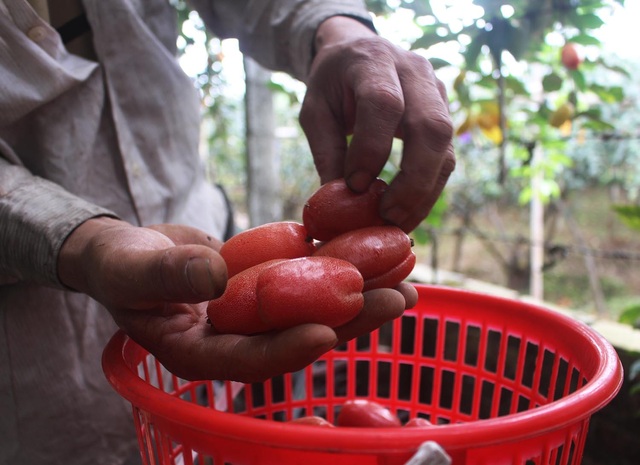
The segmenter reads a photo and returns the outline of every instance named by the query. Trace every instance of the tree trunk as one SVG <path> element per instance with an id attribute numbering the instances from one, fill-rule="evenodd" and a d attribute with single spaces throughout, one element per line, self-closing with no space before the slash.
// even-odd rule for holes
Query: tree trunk
<path id="1" fill-rule="evenodd" d="M 244 62 L 246 81 L 245 107 L 247 160 L 247 205 L 249 217 L 249 223 L 251 227 L 281 220 L 283 208 L 282 201 L 282 185 L 280 175 L 280 158 L 276 150 L 274 113 L 272 92 L 267 85 L 270 81 L 271 72 L 262 67 L 250 58 L 245 57 Z"/>

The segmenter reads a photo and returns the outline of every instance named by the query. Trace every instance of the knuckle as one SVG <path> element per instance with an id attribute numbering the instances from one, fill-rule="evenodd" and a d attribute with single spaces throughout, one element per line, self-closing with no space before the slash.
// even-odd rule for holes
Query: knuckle
<path id="1" fill-rule="evenodd" d="M 398 119 L 404 113 L 405 107 L 401 89 L 396 86 L 389 84 L 380 84 L 363 94 L 362 97 L 365 101 L 369 102 L 373 111 L 378 112 L 379 117 L 383 119 L 391 118 Z"/>

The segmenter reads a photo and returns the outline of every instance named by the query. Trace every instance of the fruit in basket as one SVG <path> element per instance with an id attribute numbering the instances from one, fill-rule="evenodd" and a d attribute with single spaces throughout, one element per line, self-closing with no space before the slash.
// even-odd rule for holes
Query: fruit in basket
<path id="1" fill-rule="evenodd" d="M 332 427 L 330 428 L 336 427 L 332 423 L 322 417 L 318 416 L 310 415 L 312 416 L 306 416 L 295 419 L 290 421 L 290 423 L 293 423 L 307 425 L 325 427 Z"/>
<path id="2" fill-rule="evenodd" d="M 231 277 L 242 271 L 260 263 L 273 259 L 283 259 L 297 258 L 311 255 L 315 249 L 315 245 L 309 236 L 303 224 L 291 221 L 283 221 L 264 224 L 241 232 L 227 240 L 220 249 L 220 254 L 226 262 L 229 276 Z"/>
<path id="3" fill-rule="evenodd" d="M 430 427 L 434 425 L 428 420 L 424 418 L 420 417 L 415 417 L 411 419 L 403 426 L 408 427 Z"/>
<path id="4" fill-rule="evenodd" d="M 336 425 L 343 427 L 400 427 L 401 423 L 397 416 L 393 414 L 390 410 L 377 402 L 365 399 L 355 399 L 344 402 L 336 419 Z"/>
<path id="5" fill-rule="evenodd" d="M 305 323 L 317 323 L 335 327 L 345 324 L 356 316 L 364 305 L 363 286 L 363 279 L 357 268 L 349 262 L 332 257 L 306 257 L 282 261 L 267 268 L 259 274 L 257 284 L 258 313 L 262 321 L 272 329 L 282 329 Z"/>
<path id="6" fill-rule="evenodd" d="M 388 186 L 386 182 L 378 178 L 372 183 L 367 191 L 360 193 L 352 191 L 347 185 L 345 179 L 341 178 L 324 184 L 308 199 L 304 206 L 302 216 L 303 224 L 311 237 L 319 241 L 327 241 L 345 232 L 370 226 L 386 224 L 379 213 L 380 198 Z"/>
<path id="7" fill-rule="evenodd" d="M 313 256 L 329 256 L 339 258 L 353 263 L 363 276 L 365 291 L 378 288 L 393 288 L 407 277 L 414 268 L 416 261 L 416 257 L 412 249 L 412 242 L 408 235 L 398 227 L 390 225 L 363 228 L 347 232 L 324 243 L 314 252 Z"/>

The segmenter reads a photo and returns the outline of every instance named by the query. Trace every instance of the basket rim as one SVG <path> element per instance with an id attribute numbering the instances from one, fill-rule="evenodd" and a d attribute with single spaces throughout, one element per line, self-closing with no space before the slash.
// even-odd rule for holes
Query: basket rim
<path id="1" fill-rule="evenodd" d="M 102 360 L 103 371 L 108 381 L 117 392 L 134 406 L 144 411 L 158 423 L 179 425 L 183 431 L 191 430 L 237 440 L 247 443 L 262 444 L 286 448 L 339 450 L 344 453 L 367 453 L 415 450 L 427 437 L 449 450 L 502 444 L 527 438 L 540 435 L 575 424 L 589 417 L 608 403 L 619 391 L 623 381 L 622 365 L 613 346 L 602 336 L 584 323 L 535 303 L 517 301 L 519 308 L 526 312 L 534 312 L 536 317 L 561 325 L 588 343 L 600 362 L 592 377 L 586 384 L 567 396 L 532 409 L 499 417 L 454 424 L 437 425 L 427 430 L 420 428 L 306 428 L 299 425 L 265 420 L 216 410 L 181 400 L 147 383 L 129 365 L 126 358 L 133 353 L 143 354 L 147 353 L 121 330 L 115 333 L 104 349 Z M 514 303 L 513 299 L 439 285 L 415 284 L 419 292 L 446 298 L 481 299 L 499 304 Z"/>

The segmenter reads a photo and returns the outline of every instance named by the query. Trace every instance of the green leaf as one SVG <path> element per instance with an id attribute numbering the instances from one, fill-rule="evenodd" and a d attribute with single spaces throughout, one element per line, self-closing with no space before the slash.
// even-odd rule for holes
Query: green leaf
<path id="1" fill-rule="evenodd" d="M 608 103 L 614 103 L 621 102 L 624 97 L 624 89 L 619 86 L 606 87 L 600 85 L 592 84 L 590 88 L 603 102 Z"/>
<path id="2" fill-rule="evenodd" d="M 463 54 L 465 59 L 466 67 L 469 69 L 477 69 L 477 62 L 482 46 L 486 44 L 487 38 L 487 32 L 481 29 L 475 37 L 473 37 L 471 42 Z"/>
<path id="3" fill-rule="evenodd" d="M 568 39 L 568 41 L 578 44 L 585 45 L 597 45 L 595 46 L 601 45 L 601 41 L 595 37 L 585 33 L 581 33 Z"/>
<path id="4" fill-rule="evenodd" d="M 555 72 L 551 72 L 544 77 L 542 82 L 543 88 L 545 92 L 550 92 L 557 91 L 561 88 L 563 83 L 563 79 Z"/>
<path id="5" fill-rule="evenodd" d="M 640 321 L 640 304 L 636 304 L 638 305 L 633 305 L 623 310 L 619 317 L 619 322 L 625 324 L 629 325 L 634 326 Z M 640 365 L 639 367 L 638 374 L 640 374 Z"/>
<path id="6" fill-rule="evenodd" d="M 626 225 L 635 230 L 640 230 L 640 205 L 614 205 L 613 208 L 620 218 Z"/>
<path id="7" fill-rule="evenodd" d="M 577 89 L 584 92 L 586 89 L 586 81 L 583 73 L 579 70 L 572 70 L 571 69 L 570 74 L 573 79 Z"/>
<path id="8" fill-rule="evenodd" d="M 604 22 L 599 16 L 593 13 L 585 13 L 587 14 L 576 15 L 572 15 L 572 22 L 575 26 L 581 30 L 586 29 L 596 29 L 602 26 Z"/>
<path id="9" fill-rule="evenodd" d="M 426 33 L 414 41 L 411 47 L 412 50 L 421 49 L 427 49 L 433 45 L 457 39 L 457 35 L 453 34 L 449 34 L 443 37 L 435 33 Z"/>
<path id="10" fill-rule="evenodd" d="M 410 1 L 402 0 L 402 7 L 404 8 L 411 9 L 415 12 L 416 16 L 425 16 L 429 15 L 433 16 L 433 10 L 429 1 L 421 0 L 414 1 Z"/>
<path id="11" fill-rule="evenodd" d="M 452 66 L 453 65 L 449 62 L 443 59 L 435 57 L 431 58 L 429 58 L 429 61 L 432 65 L 434 69 L 435 70 L 443 68 L 448 66 Z"/>
<path id="12" fill-rule="evenodd" d="M 528 95 L 528 92 L 523 82 L 517 78 L 513 76 L 507 76 L 505 79 L 506 88 L 519 95 Z"/>

